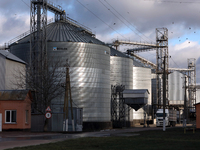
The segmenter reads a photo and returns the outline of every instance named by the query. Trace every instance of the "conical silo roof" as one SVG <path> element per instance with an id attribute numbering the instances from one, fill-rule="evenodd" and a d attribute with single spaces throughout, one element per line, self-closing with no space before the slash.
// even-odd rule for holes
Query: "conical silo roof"
<path id="1" fill-rule="evenodd" d="M 76 26 L 67 21 L 57 21 L 59 22 L 54 22 L 48 25 L 47 26 L 47 42 L 77 42 L 92 43 L 97 44 L 104 45 L 104 42 L 101 41 L 96 38 L 95 38 L 94 34 L 90 33 L 85 29 L 80 26 Z M 19 40 L 18 43 L 25 43 L 30 42 L 30 35 L 27 36 Z"/>

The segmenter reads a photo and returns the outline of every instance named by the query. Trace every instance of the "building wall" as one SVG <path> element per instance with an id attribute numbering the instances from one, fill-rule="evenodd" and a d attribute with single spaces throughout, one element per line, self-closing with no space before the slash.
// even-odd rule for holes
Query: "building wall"
<path id="1" fill-rule="evenodd" d="M 197 90 L 196 93 L 196 103 L 200 103 L 200 89 L 195 89 Z"/>
<path id="2" fill-rule="evenodd" d="M 20 90 L 21 89 L 25 89 L 25 84 L 23 86 L 23 83 L 25 83 L 25 67 L 26 67 L 25 64 L 24 64 L 14 61 L 7 59 L 6 58 L 5 71 L 6 69 L 5 76 L 5 90 L 11 90 L 16 89 Z"/>
<path id="3" fill-rule="evenodd" d="M 2 128 L 3 130 L 14 129 L 30 129 L 31 127 L 31 101 L 28 96 L 27 96 L 25 100 L 1 100 L 0 103 L 0 113 L 2 113 Z M 6 122 L 5 117 L 5 111 L 7 110 L 16 110 L 17 112 L 16 123 L 4 123 Z M 26 110 L 28 110 L 28 121 L 26 124 Z"/>
<path id="4" fill-rule="evenodd" d="M 199 103 L 195 105 L 196 107 L 196 128 L 200 128 L 200 103 Z"/>
<path id="5" fill-rule="evenodd" d="M 6 71 L 5 66 L 5 57 L 1 55 L 0 56 L 0 90 L 4 90 L 5 88 L 5 69 Z"/>

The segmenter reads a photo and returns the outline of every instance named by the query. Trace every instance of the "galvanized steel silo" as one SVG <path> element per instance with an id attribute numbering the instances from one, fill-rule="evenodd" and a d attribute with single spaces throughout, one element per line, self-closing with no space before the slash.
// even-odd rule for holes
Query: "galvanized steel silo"
<path id="1" fill-rule="evenodd" d="M 150 106 L 152 102 L 151 101 L 152 97 L 151 99 L 151 69 L 149 68 L 134 66 L 133 67 L 133 89 L 148 89 L 149 93 L 150 93 L 148 99 L 148 103 L 146 103 Z M 140 121 L 144 119 L 144 112 L 143 108 L 141 108 L 137 111 L 133 110 L 133 118 L 135 122 Z M 149 113 L 150 112 L 150 108 L 148 106 L 148 110 L 145 110 Z"/>
<path id="2" fill-rule="evenodd" d="M 110 75 L 110 79 L 111 85 L 117 85 L 115 84 L 121 85 L 125 85 L 125 89 L 132 89 L 133 85 L 132 71 L 133 69 L 132 67 L 133 61 L 132 59 L 123 57 L 115 56 L 111 56 L 110 59 L 110 71 L 111 69 Z"/>
<path id="3" fill-rule="evenodd" d="M 111 48 L 110 65 L 110 84 L 114 86 L 117 85 L 124 85 L 125 87 L 125 89 L 132 89 L 133 85 L 133 73 L 132 75 L 133 69 L 133 60 L 121 52 L 112 48 Z M 130 113 L 126 112 L 129 114 L 129 115 L 127 119 L 129 118 L 130 124 L 132 121 L 132 113 L 129 112 L 133 112 L 131 111 L 128 112 Z M 126 111 L 128 111 L 127 105 L 126 107 Z"/>
<path id="4" fill-rule="evenodd" d="M 86 128 L 96 127 L 101 129 L 111 127 L 110 108 L 110 97 L 111 93 L 110 82 L 110 48 L 104 45 L 104 43 L 95 38 L 92 34 L 87 32 L 85 29 L 70 22 L 66 21 L 60 21 L 58 22 L 52 23 L 47 26 L 47 51 L 48 57 L 54 60 L 58 59 L 62 61 L 63 65 L 59 67 L 64 68 L 67 60 L 70 66 L 70 78 L 72 90 L 72 96 L 74 107 L 79 107 L 83 108 L 83 127 Z M 27 62 L 29 61 L 29 51 L 30 45 L 29 40 L 29 36 L 19 40 L 17 44 L 13 44 L 10 48 L 11 52 Z M 57 103 L 61 104 L 64 100 L 64 95 L 60 100 L 56 99 L 53 103 Z M 65 80 L 63 78 L 63 83 Z"/>
<path id="5" fill-rule="evenodd" d="M 184 103 L 184 94 L 185 96 L 184 87 L 184 79 L 185 75 L 177 71 L 174 71 L 174 72 L 168 75 L 169 93 L 169 98 L 170 104 L 175 105 L 173 104 L 178 105 L 183 105 Z"/>

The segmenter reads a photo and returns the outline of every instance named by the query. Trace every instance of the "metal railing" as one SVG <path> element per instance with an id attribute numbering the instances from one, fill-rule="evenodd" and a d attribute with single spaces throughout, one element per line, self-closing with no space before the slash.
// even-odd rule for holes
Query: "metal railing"
<path id="1" fill-rule="evenodd" d="M 11 44 L 16 43 L 20 40 L 29 35 L 30 35 L 30 30 L 27 31 L 14 38 L 10 40 L 6 43 L 5 44 L 5 45 L 0 46 L 0 49 L 8 49 Z M 74 20 L 68 17 L 66 17 L 66 21 L 71 24 L 77 27 L 81 27 L 82 28 L 87 32 L 90 34 L 92 34 L 92 30 L 89 28 Z M 47 25 L 53 22 L 54 22 L 54 18 L 52 18 L 47 21 Z"/>
<path id="2" fill-rule="evenodd" d="M 48 1 L 47 2 L 47 6 L 49 10 L 54 10 L 55 11 L 62 12 L 62 7 L 53 3 L 54 2 Z"/>
<path id="3" fill-rule="evenodd" d="M 16 42 L 29 35 L 30 35 L 30 30 L 27 31 L 12 39 L 6 43 L 4 44 L 6 45 L 0 46 L 0 49 L 8 49 L 9 46 L 14 43 L 18 43 Z M 52 18 L 47 21 L 47 25 L 53 22 L 54 20 L 54 18 Z"/>
<path id="4" fill-rule="evenodd" d="M 92 34 L 92 30 L 89 28 L 74 20 L 68 17 L 66 17 L 66 21 L 77 27 L 80 27 L 87 31 L 88 33 Z"/>
<path id="5" fill-rule="evenodd" d="M 16 37 L 7 42 L 8 45 L 10 45 L 17 42 L 19 40 L 29 35 L 30 34 L 30 30 L 28 31 L 27 31 Z"/>
<path id="6" fill-rule="evenodd" d="M 6 42 L 4 45 L 0 45 L 0 50 L 6 50 L 8 47 Z"/>

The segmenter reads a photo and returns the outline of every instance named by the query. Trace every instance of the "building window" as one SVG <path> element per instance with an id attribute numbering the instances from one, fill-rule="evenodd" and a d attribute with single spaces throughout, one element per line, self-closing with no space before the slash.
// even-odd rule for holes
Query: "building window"
<path id="1" fill-rule="evenodd" d="M 5 123 L 16 123 L 16 110 L 6 110 L 5 113 Z"/>
<path id="2" fill-rule="evenodd" d="M 29 121 L 29 110 L 26 110 L 26 114 L 25 112 L 26 115 L 25 118 L 26 116 L 25 120 L 27 124 Z"/>

